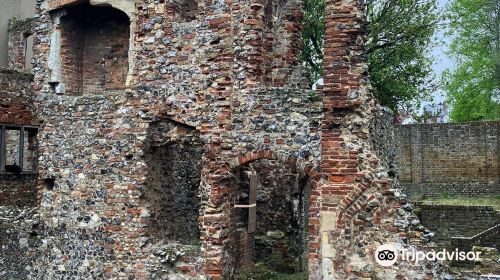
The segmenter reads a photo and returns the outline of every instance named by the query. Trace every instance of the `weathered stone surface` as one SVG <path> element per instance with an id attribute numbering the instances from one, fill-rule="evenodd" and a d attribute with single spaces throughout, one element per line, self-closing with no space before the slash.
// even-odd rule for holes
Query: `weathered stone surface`
<path id="1" fill-rule="evenodd" d="M 412 275 L 404 265 L 382 271 L 374 265 L 373 253 L 379 244 L 395 241 L 404 244 L 412 230 L 410 209 L 400 207 L 408 202 L 398 190 L 390 147 L 379 138 L 391 135 L 389 114 L 378 107 L 369 91 L 363 47 L 365 40 L 363 6 L 357 0 L 327 2 L 325 46 L 325 86 L 312 99 L 299 59 L 302 10 L 300 1 L 172 1 L 135 0 L 132 12 L 130 1 L 105 1 L 39 0 L 34 25 L 34 98 L 29 103 L 41 123 L 38 139 L 40 143 L 38 201 L 33 210 L 39 222 L 35 243 L 23 236 L 9 237 L 9 245 L 18 247 L 28 270 L 19 275 L 26 279 L 231 279 L 240 268 L 261 260 L 278 269 L 299 270 L 308 265 L 311 279 L 375 279 L 387 276 L 402 279 L 421 279 L 438 275 L 436 270 L 420 268 Z M 245 171 L 256 172 L 260 178 L 256 198 L 256 232 L 249 232 L 250 211 L 237 208 L 251 197 Z M 81 11 L 93 11 L 99 16 L 87 18 Z"/>

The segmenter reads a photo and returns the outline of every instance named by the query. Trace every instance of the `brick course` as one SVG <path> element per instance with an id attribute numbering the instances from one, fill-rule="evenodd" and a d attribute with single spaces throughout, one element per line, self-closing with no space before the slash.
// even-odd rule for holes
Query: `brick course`
<path id="1" fill-rule="evenodd" d="M 33 95 L 32 94 L 31 84 L 33 77 L 31 74 L 17 72 L 17 71 L 9 69 L 0 69 L 0 123 L 7 123 L 21 125 L 28 125 L 36 123 L 34 119 Z"/>
<path id="2" fill-rule="evenodd" d="M 6 205 L 27 206 L 31 206 L 35 204 L 36 198 L 36 194 L 37 174 L 0 174 L 0 205 L 2 206 Z"/>
<path id="3" fill-rule="evenodd" d="M 495 210 L 490 206 L 458 206 L 436 205 L 422 205 L 418 207 L 422 210 L 419 214 L 422 224 L 437 234 L 433 237 L 437 244 L 451 249 L 452 237 L 472 237 L 500 223 L 500 211 Z"/>
<path id="4" fill-rule="evenodd" d="M 400 172 L 399 179 L 408 195 L 435 197 L 443 194 L 463 196 L 491 196 L 500 195 L 500 122 L 483 122 L 456 124 L 408 125 L 398 126 L 396 132 L 396 142 L 398 146 L 396 161 Z"/>
<path id="5" fill-rule="evenodd" d="M 40 131 L 39 200 L 38 213 L 42 225 L 37 232 L 47 245 L 38 255 L 29 272 L 30 278 L 63 278 L 69 272 L 76 278 L 140 279 L 187 278 L 232 279 L 241 265 L 239 252 L 245 252 L 241 262 L 252 263 L 252 234 L 238 234 L 237 204 L 238 188 L 244 187 L 237 179 L 238 170 L 262 163 L 267 186 L 272 186 L 285 173 L 306 174 L 310 181 L 311 190 L 308 200 L 307 222 L 309 237 L 307 260 L 311 279 L 384 278 L 382 269 L 374 266 L 372 256 L 378 242 L 393 240 L 407 234 L 409 227 L 393 226 L 396 209 L 407 203 L 385 171 L 384 153 L 374 151 L 370 130 L 378 107 L 369 91 L 363 45 L 366 39 L 364 8 L 359 1 L 328 1 L 325 18 L 327 28 L 325 38 L 325 86 L 318 91 L 321 100 L 311 100 L 304 69 L 299 64 L 301 1 L 242 0 L 229 3 L 198 1 L 196 12 L 179 10 L 179 6 L 161 1 L 144 0 L 130 1 L 97 0 L 87 1 L 40 1 L 37 6 L 34 60 L 35 111 L 43 123 Z M 55 92 L 53 76 L 60 70 L 77 73 L 80 66 L 67 58 L 80 51 L 78 40 L 70 40 L 63 33 L 79 29 L 64 22 L 72 19 L 71 10 L 98 3 L 110 5 L 102 10 L 121 9 L 129 16 L 131 33 L 128 48 L 128 71 L 124 87 L 118 90 L 94 86 L 90 95 L 83 81 L 80 88 L 71 88 L 65 93 Z M 177 159 L 161 153 L 151 155 L 148 146 L 155 138 L 150 131 L 158 123 L 176 123 L 172 130 L 156 131 L 167 144 L 178 145 L 186 139 L 203 143 L 202 164 L 198 193 L 200 205 L 198 223 L 200 247 L 189 248 L 165 234 L 162 204 L 170 201 L 154 195 L 157 185 L 153 179 L 174 182 L 178 179 L 159 175 L 158 166 L 186 169 L 193 158 L 178 155 L 179 164 L 164 161 Z M 267 168 L 277 161 L 286 169 L 273 176 Z M 269 210 L 260 208 L 265 226 L 270 224 Z M 286 256 L 286 242 L 281 242 L 274 249 Z M 86 68 L 93 86 L 100 83 L 97 70 L 92 77 Z M 105 25 L 113 13 L 104 13 L 98 24 Z M 415 274 L 433 277 L 437 272 L 415 270 Z M 126 40 L 117 34 L 107 34 L 121 44 Z M 122 82 L 122 71 L 110 79 Z M 108 43 L 97 40 L 99 48 L 106 48 Z M 393 272 L 400 275 L 409 271 L 399 268 Z M 67 60 L 57 66 L 57 55 Z M 187 127 L 196 133 L 185 135 Z M 57 42 L 58 31 L 63 39 Z"/>

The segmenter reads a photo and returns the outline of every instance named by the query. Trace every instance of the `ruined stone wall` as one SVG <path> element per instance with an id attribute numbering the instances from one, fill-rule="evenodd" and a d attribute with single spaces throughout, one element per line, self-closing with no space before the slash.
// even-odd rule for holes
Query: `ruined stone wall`
<path id="1" fill-rule="evenodd" d="M 289 166 L 286 170 L 263 171 L 265 189 L 274 188 L 272 177 L 287 182 L 288 170 L 308 175 L 311 191 L 307 195 L 308 259 L 310 279 L 386 278 L 407 275 L 411 279 L 434 277 L 433 272 L 411 274 L 405 269 L 383 270 L 374 265 L 373 254 L 377 244 L 404 238 L 411 228 L 405 219 L 410 211 L 399 209 L 401 223 L 395 224 L 396 207 L 410 208 L 406 200 L 394 189 L 370 139 L 370 127 L 377 108 L 369 90 L 363 46 L 365 41 L 363 7 L 359 1 L 331 1 L 326 4 L 325 85 L 319 92 L 319 100 L 311 97 L 299 62 L 301 3 L 297 1 L 240 0 L 229 3 L 202 1 L 192 3 L 143 0 L 132 1 L 96 0 L 38 0 L 35 31 L 34 82 L 36 112 L 43 123 L 40 130 L 39 200 L 38 211 L 40 222 L 37 238 L 43 246 L 36 248 L 39 254 L 27 274 L 27 279 L 62 279 L 68 276 L 85 279 L 148 279 L 185 278 L 232 279 L 240 267 L 239 252 L 255 253 L 256 247 L 248 246 L 255 236 L 238 231 L 244 223 L 235 206 L 238 201 L 238 169 L 265 160 L 276 161 Z M 127 81 L 122 89 L 95 88 L 97 92 L 78 94 L 62 90 L 65 63 L 61 63 L 65 54 L 81 51 L 64 40 L 64 21 L 72 18 L 70 10 L 96 4 L 105 5 L 96 9 L 119 9 L 128 15 L 130 23 Z M 192 195 L 198 180 L 200 244 L 180 244 L 176 229 L 170 228 L 173 216 L 164 214 L 176 207 L 191 217 L 196 215 L 177 201 L 189 197 L 186 205 L 197 207 Z M 271 214 L 261 199 L 262 234 L 270 229 Z M 278 243 L 277 252 L 290 251 L 290 244 Z M 275 197 L 284 210 L 287 195 Z M 97 24 L 106 25 L 107 11 Z M 201 154 L 201 175 L 197 178 L 199 159 Z M 180 190 L 172 197 L 165 190 Z M 190 165 L 196 172 L 182 173 Z M 190 218 L 189 229 L 195 228 Z"/>
<path id="2" fill-rule="evenodd" d="M 9 20 L 9 26 L 8 31 L 9 35 L 8 46 L 8 66 L 10 69 L 21 70 L 21 71 L 25 69 L 25 67 L 31 63 L 29 54 L 32 52 L 28 48 L 33 46 L 28 44 L 28 37 L 33 34 L 33 25 L 34 21 L 33 18 L 30 18 L 22 20 L 14 18 Z"/>
<path id="3" fill-rule="evenodd" d="M 30 275 L 39 255 L 39 250 L 45 248 L 38 236 L 40 221 L 35 208 L 28 206 L 24 207 L 19 205 L 15 207 L 9 206 L 0 206 L 0 244 L 3 244 L 0 248 L 0 279 L 29 279 Z"/>
<path id="4" fill-rule="evenodd" d="M 34 122 L 33 112 L 34 113 L 32 88 L 31 90 L 32 75 L 20 72 L 10 69 L 0 69 L 0 123 L 6 123 L 22 125 L 27 125 L 35 123 Z"/>
<path id="5" fill-rule="evenodd" d="M 452 237 L 471 237 L 484 231 L 495 225 L 500 224 L 500 211 L 494 209 L 490 206 L 459 206 L 437 205 L 420 205 L 419 217 L 423 225 L 435 232 L 434 240 L 438 245 L 450 248 Z"/>
<path id="6" fill-rule="evenodd" d="M 27 18 L 33 17 L 36 0 L 20 0 L 18 1 L 3 1 L 0 5 L 0 28 L 1 32 L 0 37 L 0 67 L 9 67 L 9 35 L 8 31 L 9 27 L 9 21 L 14 18 L 21 21 Z M 28 48 L 28 56 L 29 60 L 32 56 L 32 52 L 29 51 L 32 45 L 32 43 Z"/>
<path id="7" fill-rule="evenodd" d="M 400 180 L 396 180 L 399 174 L 399 170 L 397 165 L 396 158 L 398 150 L 397 144 L 398 146 L 395 130 L 396 125 L 394 113 L 389 109 L 378 105 L 370 124 L 370 138 L 374 150 L 378 157 L 382 162 L 390 178 L 394 179 L 393 183 L 398 184 Z"/>
<path id="8" fill-rule="evenodd" d="M 37 182 L 36 165 L 36 144 L 34 130 L 26 130 L 23 135 L 25 138 L 23 143 L 20 143 L 21 129 L 13 126 L 37 125 L 35 109 L 33 105 L 34 96 L 31 84 L 33 80 L 33 76 L 24 72 L 26 53 L 26 36 L 31 33 L 32 21 L 10 21 L 9 26 L 9 58 L 8 63 L 9 69 L 0 68 L 0 127 L 7 128 L 0 136 L 1 142 L 4 146 L 0 146 L 6 153 L 0 153 L 5 159 L 5 166 L 0 166 L 0 279 L 25 279 L 29 276 L 31 266 L 36 259 L 38 249 L 41 244 L 37 237 L 38 218 L 33 207 L 36 203 L 36 186 Z M 20 174 L 19 166 L 21 158 L 25 163 L 25 172 Z M 24 146 L 25 155 L 20 158 L 20 145 Z M 1 138 L 5 135 L 5 140 Z"/>
<path id="9" fill-rule="evenodd" d="M 37 93 L 37 109 L 44 123 L 40 133 L 40 176 L 42 180 L 54 181 L 53 187 L 42 189 L 40 210 L 45 226 L 42 238 L 48 242 L 49 251 L 58 251 L 62 254 L 43 254 L 34 274 L 58 279 L 66 271 L 73 271 L 77 277 L 129 277 L 140 279 L 151 277 L 155 279 L 180 274 L 191 275 L 232 276 L 230 269 L 236 256 L 225 253 L 231 250 L 230 231 L 225 220 L 233 209 L 227 196 L 230 189 L 223 182 L 231 176 L 230 169 L 235 160 L 239 164 L 238 156 L 272 156 L 271 149 L 282 158 L 294 156 L 316 161 L 319 156 L 318 120 L 321 113 L 320 103 L 308 101 L 306 92 L 292 89 L 271 89 L 253 81 L 265 79 L 260 74 L 248 70 L 262 62 L 258 45 L 246 41 L 239 47 L 237 40 L 251 40 L 249 34 L 256 31 L 251 17 L 262 18 L 263 10 L 246 2 L 224 5 L 208 2 L 198 2 L 198 13 L 188 17 L 169 3 L 146 1 L 135 1 L 134 9 L 125 11 L 130 18 L 132 39 L 129 48 L 129 70 L 126 86 L 123 90 L 74 95 L 69 91 L 65 94 L 54 89 L 52 77 L 58 70 L 49 53 L 57 53 L 59 41 L 53 38 L 70 14 L 64 15 L 65 4 L 82 3 L 86 1 L 42 1 L 38 9 L 35 57 L 35 89 Z M 203 251 L 180 245 L 167 238 L 160 238 L 152 232 L 157 228 L 168 231 L 157 198 L 153 198 L 150 179 L 158 166 L 186 168 L 190 161 L 179 145 L 174 157 L 153 153 L 158 161 L 150 160 L 145 148 L 149 142 L 148 133 L 151 123 L 169 119 L 196 129 L 203 147 L 203 164 L 199 194 L 201 203 L 200 240 Z M 305 79 L 299 75 L 293 84 L 300 85 Z M 62 54 L 72 50 L 60 45 Z M 291 80 L 291 75 L 281 77 L 287 81 Z"/>
<path id="10" fill-rule="evenodd" d="M 10 69 L 0 69 L 0 126 L 7 125 L 36 125 L 33 103 L 33 92 L 31 88 L 32 75 L 20 72 Z M 25 131 L 24 151 L 23 158 L 25 165 L 24 170 L 31 174 L 18 174 L 10 172 L 3 172 L 0 169 L 0 205 L 8 205 L 29 206 L 34 204 L 36 196 L 36 149 L 33 135 L 29 131 Z M 5 132 L 5 164 L 9 166 L 19 165 L 20 131 L 9 126 Z"/>
<path id="11" fill-rule="evenodd" d="M 400 180 L 408 195 L 433 197 L 445 194 L 461 196 L 494 196 L 500 194 L 500 154 L 499 150 L 500 122 L 478 122 L 474 123 L 418 125 L 409 125 L 397 126 L 396 137 L 398 145 L 397 160 L 400 173 Z"/>
<path id="12" fill-rule="evenodd" d="M 406 262 L 398 262 L 389 268 L 383 268 L 374 263 L 373 254 L 379 245 L 388 243 L 400 248 L 413 244 L 425 244 L 426 237 L 422 233 L 423 229 L 411 224 L 412 219 L 418 226 L 418 219 L 412 211 L 412 207 L 404 195 L 399 191 L 390 167 L 391 151 L 380 140 L 379 135 L 390 135 L 390 127 L 386 121 L 376 119 L 382 116 L 370 91 L 364 47 L 366 40 L 366 21 L 364 17 L 364 5 L 359 1 L 339 1 L 326 1 L 325 23 L 324 86 L 319 89 L 323 96 L 324 115 L 321 128 L 322 151 L 321 172 L 325 180 L 320 182 L 313 190 L 311 201 L 309 226 L 310 240 L 309 246 L 310 250 L 309 259 L 310 279 L 436 279 L 439 272 L 431 263 L 417 268 Z M 373 128 L 380 127 L 382 131 Z"/>

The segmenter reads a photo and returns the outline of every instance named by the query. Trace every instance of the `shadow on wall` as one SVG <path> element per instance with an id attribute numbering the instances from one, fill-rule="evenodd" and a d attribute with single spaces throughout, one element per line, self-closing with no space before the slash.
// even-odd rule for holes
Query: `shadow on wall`
<path id="1" fill-rule="evenodd" d="M 204 149 L 197 132 L 193 127 L 167 120 L 151 123 L 148 133 L 147 142 L 145 148 L 145 160 L 149 167 L 145 194 L 145 198 L 150 205 L 151 217 L 150 232 L 157 242 L 187 245 L 200 245 L 200 238 L 199 215 L 201 198 L 199 194 L 202 164 Z"/>

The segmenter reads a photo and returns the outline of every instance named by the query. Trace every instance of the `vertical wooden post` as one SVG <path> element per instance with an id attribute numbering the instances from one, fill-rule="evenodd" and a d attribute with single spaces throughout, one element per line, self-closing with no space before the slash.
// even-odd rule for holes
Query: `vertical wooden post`
<path id="1" fill-rule="evenodd" d="M 5 125 L 1 125 L 3 126 L 0 126 L 0 172 L 4 172 L 5 171 L 6 153 L 6 143 L 5 139 L 6 135 L 5 130 Z"/>
<path id="2" fill-rule="evenodd" d="M 256 172 L 252 172 L 250 175 L 249 199 L 249 203 L 248 222 L 248 233 L 254 233 L 256 230 L 256 200 L 257 188 L 258 180 Z"/>
<path id="3" fill-rule="evenodd" d="M 234 205 L 235 208 L 247 208 L 248 210 L 248 222 L 247 233 L 252 233 L 256 231 L 256 197 L 257 191 L 258 179 L 257 175 L 255 171 L 252 171 L 247 173 L 249 177 L 250 181 L 249 188 L 249 200 L 248 205 Z"/>
<path id="4" fill-rule="evenodd" d="M 24 166 L 23 168 L 24 162 L 24 140 L 25 142 L 24 135 L 24 127 L 21 127 L 20 129 L 19 146 L 19 166 L 22 172 L 24 170 Z"/>

